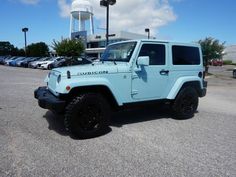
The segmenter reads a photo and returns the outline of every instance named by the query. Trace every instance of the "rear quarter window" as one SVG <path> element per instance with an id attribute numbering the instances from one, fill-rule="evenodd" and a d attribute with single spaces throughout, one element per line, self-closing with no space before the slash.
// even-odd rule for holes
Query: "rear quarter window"
<path id="1" fill-rule="evenodd" d="M 200 57 L 199 48 L 197 47 L 185 46 L 181 46 L 173 45 L 172 48 L 172 53 L 173 65 L 199 65 L 200 63 Z"/>

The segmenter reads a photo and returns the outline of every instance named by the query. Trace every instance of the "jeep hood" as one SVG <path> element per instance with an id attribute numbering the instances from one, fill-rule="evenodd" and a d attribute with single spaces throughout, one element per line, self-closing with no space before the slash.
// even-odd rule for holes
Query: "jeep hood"
<path id="1" fill-rule="evenodd" d="M 121 72 L 129 72 L 130 70 L 129 64 L 125 62 L 115 62 L 117 63 L 111 62 L 103 62 L 105 63 L 99 62 L 95 62 L 97 63 L 81 65 L 71 66 L 59 68 L 54 69 L 52 70 L 58 72 L 63 76 L 67 76 L 67 72 L 69 71 L 72 77 L 73 76 L 85 76 L 94 75 L 105 74 L 109 74 Z"/>

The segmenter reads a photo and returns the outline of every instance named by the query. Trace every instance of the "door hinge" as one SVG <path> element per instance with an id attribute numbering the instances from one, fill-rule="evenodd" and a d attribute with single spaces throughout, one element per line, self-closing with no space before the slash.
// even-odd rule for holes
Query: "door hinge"
<path id="1" fill-rule="evenodd" d="M 131 94 L 134 95 L 138 94 L 138 90 L 132 90 Z"/>
<path id="2" fill-rule="evenodd" d="M 133 74 L 132 77 L 132 79 L 135 79 L 140 77 L 136 74 Z"/>

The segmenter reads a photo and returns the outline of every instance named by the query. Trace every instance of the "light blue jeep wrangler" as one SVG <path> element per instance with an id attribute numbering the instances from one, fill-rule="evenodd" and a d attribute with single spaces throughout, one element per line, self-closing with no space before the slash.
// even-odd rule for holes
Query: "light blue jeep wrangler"
<path id="1" fill-rule="evenodd" d="M 198 98 L 206 95 L 206 91 L 207 83 L 204 79 L 204 72 L 201 49 L 198 44 L 187 44 L 171 42 L 166 42 L 154 40 L 133 40 L 112 44 L 107 47 L 100 61 L 90 64 L 53 69 L 48 75 L 46 79 L 47 87 L 39 87 L 34 93 L 35 98 L 37 99 L 40 107 L 51 110 L 58 113 L 64 113 L 65 117 L 64 121 L 66 129 L 80 138 L 89 138 L 101 135 L 108 127 L 111 110 L 133 104 L 160 101 L 168 102 L 172 108 L 175 117 L 184 119 L 193 116 L 198 106 Z"/>

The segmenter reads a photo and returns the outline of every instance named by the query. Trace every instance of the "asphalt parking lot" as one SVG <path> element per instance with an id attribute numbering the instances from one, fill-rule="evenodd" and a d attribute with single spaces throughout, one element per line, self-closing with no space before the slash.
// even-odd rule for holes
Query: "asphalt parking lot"
<path id="1" fill-rule="evenodd" d="M 223 67 L 210 68 L 210 72 L 213 71 L 214 75 L 207 78 L 209 83 L 207 96 L 200 99 L 200 104 L 197 112 L 193 118 L 186 120 L 177 120 L 173 119 L 167 110 L 157 109 L 154 107 L 148 107 L 138 110 L 132 110 L 125 112 L 117 113 L 112 119 L 111 131 L 107 134 L 97 138 L 85 140 L 79 140 L 71 138 L 64 129 L 61 117 L 57 117 L 49 111 L 40 108 L 33 96 L 33 91 L 39 86 L 44 85 L 43 81 L 48 71 L 0 66 L 0 171 L 0 176 L 54 176 L 151 176 L 191 176 L 195 177 L 212 176 L 236 176 L 236 79 L 233 79 L 231 73 L 227 68 Z"/>

